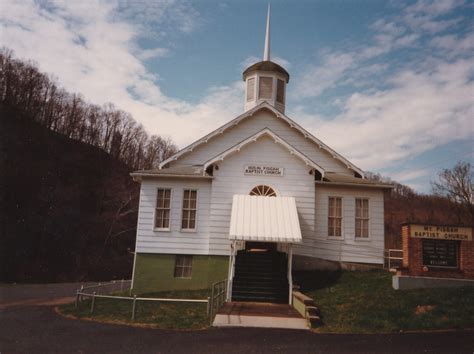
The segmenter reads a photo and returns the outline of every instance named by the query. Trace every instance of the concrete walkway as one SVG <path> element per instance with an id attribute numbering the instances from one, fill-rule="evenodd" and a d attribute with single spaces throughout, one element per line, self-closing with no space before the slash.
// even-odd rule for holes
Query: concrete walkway
<path id="1" fill-rule="evenodd" d="M 306 320 L 291 306 L 287 304 L 259 303 L 245 302 L 228 302 L 220 309 L 213 322 L 213 327 L 249 327 L 272 328 L 298 329 L 305 330 L 310 330 L 309 326 Z"/>

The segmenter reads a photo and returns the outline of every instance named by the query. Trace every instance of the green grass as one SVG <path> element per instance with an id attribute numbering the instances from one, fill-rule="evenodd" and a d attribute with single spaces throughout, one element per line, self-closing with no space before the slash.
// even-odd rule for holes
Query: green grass
<path id="1" fill-rule="evenodd" d="M 474 287 L 466 288 L 423 289 L 407 290 L 393 290 L 391 283 L 393 274 L 380 270 L 364 272 L 354 272 L 346 271 L 335 273 L 312 272 L 299 275 L 302 291 L 314 299 L 317 306 L 321 309 L 323 324 L 317 331 L 328 332 L 364 333 L 377 332 L 394 332 L 416 330 L 451 329 L 474 328 Z"/>
<path id="2" fill-rule="evenodd" d="M 153 325 L 155 327 L 165 329 L 200 329 L 208 327 L 209 323 L 209 319 L 206 313 L 207 303 L 179 303 L 151 302 L 137 301 L 135 322 L 131 320 L 132 306 L 132 301 L 127 300 L 107 299 L 96 298 L 94 314 L 90 314 L 91 300 L 86 300 L 80 303 L 79 307 L 76 309 L 74 303 L 59 306 L 60 312 L 67 315 L 71 315 L 81 318 L 90 318 L 102 321 L 122 323 L 129 323 Z M 206 299 L 209 294 L 208 290 L 201 290 L 197 291 L 182 291 L 151 293 L 139 295 L 145 297 Z"/>

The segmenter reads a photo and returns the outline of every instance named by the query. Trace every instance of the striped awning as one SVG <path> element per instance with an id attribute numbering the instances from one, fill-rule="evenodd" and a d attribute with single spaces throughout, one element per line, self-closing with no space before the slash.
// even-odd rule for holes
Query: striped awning
<path id="1" fill-rule="evenodd" d="M 293 197 L 272 197 L 241 195 L 234 195 L 233 199 L 229 237 L 233 240 L 259 241 L 266 242 L 298 243 L 302 241 L 301 233 L 295 200 Z"/>

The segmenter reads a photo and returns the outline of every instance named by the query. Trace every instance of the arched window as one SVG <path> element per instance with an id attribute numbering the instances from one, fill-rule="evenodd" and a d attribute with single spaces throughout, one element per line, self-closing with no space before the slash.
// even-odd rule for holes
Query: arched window
<path id="1" fill-rule="evenodd" d="M 264 185 L 260 185 L 253 188 L 250 193 L 251 196 L 261 196 L 276 197 L 276 193 L 271 187 Z"/>

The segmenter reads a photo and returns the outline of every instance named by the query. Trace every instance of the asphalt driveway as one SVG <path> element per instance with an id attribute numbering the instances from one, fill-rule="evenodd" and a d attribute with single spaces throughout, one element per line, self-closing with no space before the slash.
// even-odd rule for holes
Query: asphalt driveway
<path id="1" fill-rule="evenodd" d="M 201 331 L 175 331 L 139 328 L 74 320 L 62 317 L 54 311 L 54 304 L 72 300 L 77 284 L 52 284 L 48 285 L 28 285 L 0 287 L 0 353 L 23 352 L 48 353 L 56 352 L 101 353 L 139 352 L 158 353 L 350 353 L 472 353 L 474 349 L 474 331 L 431 333 L 383 334 L 377 335 L 324 335 L 303 331 L 268 329 L 213 329 Z"/>

